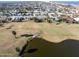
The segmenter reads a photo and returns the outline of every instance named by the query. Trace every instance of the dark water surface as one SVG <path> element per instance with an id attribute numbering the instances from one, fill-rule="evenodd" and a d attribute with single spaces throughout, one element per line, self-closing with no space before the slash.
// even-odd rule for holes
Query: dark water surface
<path id="1" fill-rule="evenodd" d="M 62 42 L 58 43 L 52 43 L 45 40 L 41 38 L 37 38 L 33 40 L 29 43 L 29 44 L 27 48 L 25 50 L 22 56 L 27 57 L 74 57 L 78 56 L 79 58 L 79 41 L 71 39 L 68 39 Z"/>

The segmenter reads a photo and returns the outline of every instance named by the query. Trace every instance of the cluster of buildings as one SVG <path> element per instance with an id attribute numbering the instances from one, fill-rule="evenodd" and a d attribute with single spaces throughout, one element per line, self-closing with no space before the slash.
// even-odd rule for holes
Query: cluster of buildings
<path id="1" fill-rule="evenodd" d="M 36 2 L 32 1 L 34 2 L 18 2 L 10 3 L 12 2 L 3 4 L 0 5 L 0 16 L 5 16 L 9 17 L 16 16 L 23 16 L 25 18 L 30 18 L 40 16 L 44 17 L 42 16 L 50 18 L 53 17 L 60 17 L 62 15 L 68 16 L 73 17 L 71 18 L 78 17 L 79 15 L 79 8 L 74 7 L 76 6 L 70 5 L 64 5 L 59 3 L 53 2 L 44 2 L 38 1 L 40 2 Z"/>

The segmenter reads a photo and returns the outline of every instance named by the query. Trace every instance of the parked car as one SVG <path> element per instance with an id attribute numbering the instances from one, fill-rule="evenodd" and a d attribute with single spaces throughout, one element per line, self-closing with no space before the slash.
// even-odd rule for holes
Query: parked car
<path id="1" fill-rule="evenodd" d="M 49 23 L 58 22 L 59 20 L 59 18 L 57 17 L 52 17 L 54 16 L 50 17 L 49 16 L 48 21 Z"/>
<path id="2" fill-rule="evenodd" d="M 46 19 L 46 17 L 44 16 L 36 16 L 34 21 L 37 22 L 44 22 Z"/>
<path id="3" fill-rule="evenodd" d="M 10 16 L 10 20 L 14 22 L 22 22 L 20 21 L 24 20 L 23 16 Z"/>
<path id="4" fill-rule="evenodd" d="M 75 17 L 74 19 L 76 23 L 79 23 L 79 17 Z"/>
<path id="5" fill-rule="evenodd" d="M 7 16 L 0 16 L 0 22 L 4 23 L 8 22 L 8 20 Z"/>

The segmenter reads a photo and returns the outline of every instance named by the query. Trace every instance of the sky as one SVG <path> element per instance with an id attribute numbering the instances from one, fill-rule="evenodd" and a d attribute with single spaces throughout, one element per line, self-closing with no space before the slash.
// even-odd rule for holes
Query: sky
<path id="1" fill-rule="evenodd" d="M 68 4 L 79 5 L 79 0 L 0 0 L 1 1 L 13 1 L 11 2 L 16 1 L 43 1 L 47 2 L 52 1 L 57 1 L 61 3 Z M 62 3 L 62 1 L 63 1 L 63 2 Z"/>
<path id="2" fill-rule="evenodd" d="M 0 0 L 1 1 L 47 1 L 45 2 L 52 1 L 79 1 L 79 0 Z"/>

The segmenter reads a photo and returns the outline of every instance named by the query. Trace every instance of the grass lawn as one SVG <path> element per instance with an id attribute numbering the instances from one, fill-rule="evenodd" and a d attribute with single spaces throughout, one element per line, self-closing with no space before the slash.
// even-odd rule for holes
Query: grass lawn
<path id="1" fill-rule="evenodd" d="M 15 23 L 17 22 L 13 23 L 15 22 L 12 23 L 4 24 L 4 27 L 0 27 L 0 54 L 3 54 L 1 53 L 5 54 L 9 53 L 14 54 L 16 54 L 16 51 L 14 51 L 16 47 L 17 46 L 21 46 L 21 48 L 26 41 L 25 38 L 21 38 L 15 39 L 11 32 L 13 30 L 17 32 L 17 36 L 20 36 L 21 34 L 32 33 L 37 33 L 41 32 L 41 34 L 40 34 L 43 39 L 50 42 L 56 43 L 61 42 L 67 39 L 72 39 L 79 40 L 79 24 L 70 24 L 62 23 L 58 25 L 57 25 L 53 23 L 52 24 L 44 22 L 42 23 L 28 22 L 21 22 Z M 9 27 L 12 26 L 12 28 L 10 29 L 5 29 Z M 8 49 L 7 47 L 8 45 Z M 22 42 L 24 43 L 21 43 Z"/>

